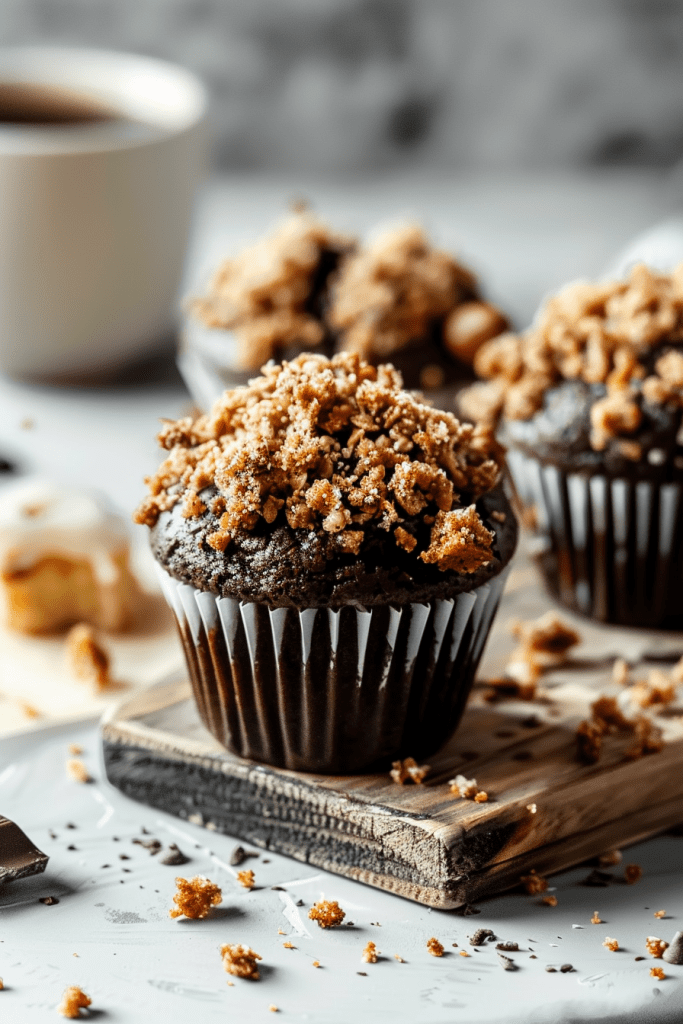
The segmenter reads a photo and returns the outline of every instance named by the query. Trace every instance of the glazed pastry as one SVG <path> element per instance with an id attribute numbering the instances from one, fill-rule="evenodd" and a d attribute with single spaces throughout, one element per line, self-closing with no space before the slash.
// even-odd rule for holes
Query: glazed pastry
<path id="1" fill-rule="evenodd" d="M 498 438 L 508 450 L 508 462 L 516 487 L 539 539 L 540 562 L 551 593 L 570 608 L 604 621 L 636 626 L 683 628 L 683 522 L 681 504 L 683 471 L 683 264 L 670 275 L 657 274 L 638 264 L 626 281 L 572 284 L 548 301 L 531 329 L 521 336 L 505 335 L 482 346 L 475 359 L 475 370 L 486 380 L 461 396 L 462 415 L 497 426 Z"/>
<path id="2" fill-rule="evenodd" d="M 17 482 L 0 492 L 0 582 L 3 593 L 7 623 L 11 628 L 27 633 L 50 633 L 77 622 L 87 622 L 103 630 L 120 631 L 130 621 L 139 590 L 129 567 L 129 537 L 125 521 L 99 496 L 31 477 Z"/>
<path id="3" fill-rule="evenodd" d="M 152 550 L 160 566 L 164 589 L 177 618 L 202 721 L 220 742 L 242 756 L 298 770 L 347 773 L 385 765 L 398 755 L 421 756 L 438 748 L 454 730 L 462 713 L 502 589 L 516 541 L 516 521 L 501 487 L 495 445 L 487 431 L 461 425 L 453 415 L 433 410 L 400 388 L 400 375 L 391 367 L 372 367 L 353 354 L 301 356 L 280 366 L 269 364 L 249 387 L 226 392 L 207 416 L 166 424 L 159 441 L 169 452 L 135 518 L 151 527 Z"/>

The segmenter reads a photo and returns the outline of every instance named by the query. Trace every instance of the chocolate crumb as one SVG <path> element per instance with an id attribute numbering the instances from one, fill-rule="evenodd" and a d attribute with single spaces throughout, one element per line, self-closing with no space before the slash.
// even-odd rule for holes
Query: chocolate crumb
<path id="1" fill-rule="evenodd" d="M 123 860 L 127 860 L 131 859 L 130 856 L 124 853 L 123 853 L 119 855 L 119 859 Z"/>
<path id="2" fill-rule="evenodd" d="M 53 896 L 46 896 L 48 897 L 43 897 L 38 900 L 41 903 L 49 906 L 58 904 L 60 902 L 58 898 Z"/>
<path id="3" fill-rule="evenodd" d="M 160 858 L 159 863 L 172 866 L 181 865 L 189 862 L 190 858 L 183 853 L 175 843 L 171 843 L 168 847 L 167 851 L 164 857 Z"/>
<path id="4" fill-rule="evenodd" d="M 471 946 L 477 946 L 484 945 L 488 939 L 495 939 L 496 936 L 492 930 L 487 928 L 478 928 L 469 939 Z"/>
<path id="5" fill-rule="evenodd" d="M 546 966 L 545 971 L 549 973 L 556 973 L 556 968 L 555 968 L 551 966 Z"/>
<path id="6" fill-rule="evenodd" d="M 65 848 L 69 851 L 77 851 L 78 848 L 74 845 L 69 845 Z"/>
<path id="7" fill-rule="evenodd" d="M 503 942 L 499 942 L 496 946 L 496 950 L 500 950 L 505 952 L 518 951 L 519 950 L 518 943 L 513 941 L 507 941 Z"/>
<path id="8" fill-rule="evenodd" d="M 242 846 L 238 845 L 233 848 L 230 857 L 229 862 L 231 866 L 238 866 L 246 859 L 247 855 L 245 850 Z"/>
<path id="9" fill-rule="evenodd" d="M 564 964 L 560 967 L 560 971 L 563 973 L 568 973 L 573 971 L 574 969 L 572 964 Z"/>
<path id="10" fill-rule="evenodd" d="M 638 956 L 634 957 L 635 962 L 636 961 L 642 961 L 646 959 L 645 957 L 641 956 Z"/>

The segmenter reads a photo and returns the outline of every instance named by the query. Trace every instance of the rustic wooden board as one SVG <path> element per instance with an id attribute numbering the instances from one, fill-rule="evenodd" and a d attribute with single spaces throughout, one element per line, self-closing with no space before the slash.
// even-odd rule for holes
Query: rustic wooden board
<path id="1" fill-rule="evenodd" d="M 608 737 L 599 764 L 585 767 L 576 760 L 574 731 L 596 694 L 619 692 L 610 679 L 611 660 L 619 654 L 635 662 L 673 660 L 683 649 L 683 636 L 599 627 L 565 615 L 584 633 L 584 643 L 569 665 L 549 673 L 540 700 L 487 705 L 476 688 L 458 732 L 431 761 L 432 771 L 423 786 L 397 786 L 385 775 L 327 777 L 278 770 L 245 761 L 223 751 L 200 722 L 184 678 L 137 694 L 106 715 L 103 724 L 104 758 L 109 780 L 131 797 L 216 830 L 435 907 L 452 908 L 511 887 L 532 867 L 542 873 L 554 872 L 615 847 L 634 842 L 683 820 L 683 709 L 674 707 L 656 719 L 668 739 L 663 751 L 632 762 L 622 756 L 631 738 Z M 487 655 L 484 673 L 499 670 L 512 646 L 504 625 L 511 614 L 534 617 L 549 607 L 532 568 L 523 556 L 513 572 Z M 474 778 L 491 796 L 485 804 L 454 799 L 445 783 L 459 771 Z"/>

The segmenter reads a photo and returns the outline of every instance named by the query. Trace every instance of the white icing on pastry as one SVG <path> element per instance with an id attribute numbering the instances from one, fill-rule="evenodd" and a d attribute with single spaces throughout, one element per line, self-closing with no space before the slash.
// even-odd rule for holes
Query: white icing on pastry
<path id="1" fill-rule="evenodd" d="M 122 571 L 114 558 L 128 548 L 128 530 L 122 517 L 99 495 L 57 484 L 41 478 L 27 478 L 0 490 L 0 572 L 9 573 L 30 568 L 46 557 L 62 557 L 90 562 L 94 576 L 101 585 L 109 586 L 115 583 Z"/>

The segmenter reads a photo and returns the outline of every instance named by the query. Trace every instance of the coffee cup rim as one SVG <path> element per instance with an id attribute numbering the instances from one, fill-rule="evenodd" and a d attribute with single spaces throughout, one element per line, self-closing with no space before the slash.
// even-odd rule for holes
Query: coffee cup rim
<path id="1" fill-rule="evenodd" d="M 0 47 L 0 83 L 54 86 L 77 92 L 121 112 L 124 118 L 85 125 L 53 126 L 0 123 L 0 155 L 59 154 L 113 150 L 149 145 L 192 129 L 205 119 L 208 107 L 208 93 L 202 81 L 188 69 L 168 61 L 135 53 L 91 48 L 52 46 Z M 142 123 L 152 129 L 139 137 L 131 137 L 130 122 Z"/>

